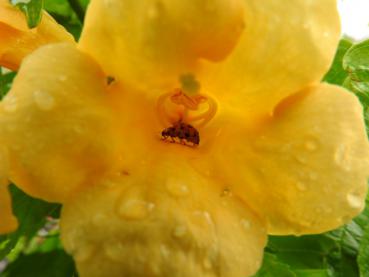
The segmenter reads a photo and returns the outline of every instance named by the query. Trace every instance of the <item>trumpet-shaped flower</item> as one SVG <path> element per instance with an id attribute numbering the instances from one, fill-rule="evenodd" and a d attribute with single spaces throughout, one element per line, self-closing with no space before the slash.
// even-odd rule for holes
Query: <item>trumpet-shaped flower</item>
<path id="1" fill-rule="evenodd" d="M 348 221 L 362 210 L 367 189 L 369 150 L 364 126 L 361 106 L 355 96 L 340 87 L 319 83 L 331 64 L 340 33 L 335 0 L 318 1 L 292 0 L 286 6 L 275 0 L 214 0 L 210 1 L 144 0 L 91 0 L 82 36 L 77 46 L 71 42 L 51 44 L 48 35 L 43 41 L 32 35 L 31 46 L 20 52 L 11 37 L 18 35 L 28 37 L 29 31 L 13 27 L 23 24 L 17 13 L 1 1 L 0 32 L 9 33 L 0 43 L 0 49 L 15 49 L 11 55 L 0 55 L 0 63 L 16 68 L 26 53 L 11 90 L 0 105 L 0 140 L 4 147 L 0 175 L 4 181 L 7 177 L 31 195 L 50 201 L 62 201 L 61 234 L 65 249 L 75 257 L 80 276 L 251 276 L 260 266 L 267 234 L 313 234 L 336 228 Z M 0 231 L 8 231 L 15 227 L 3 181 L 0 190 L 0 214 L 10 220 L 0 224 Z M 55 24 L 45 15 L 46 24 Z M 69 40 L 67 35 L 59 34 L 62 39 Z M 34 51 L 35 46 L 49 44 Z"/>

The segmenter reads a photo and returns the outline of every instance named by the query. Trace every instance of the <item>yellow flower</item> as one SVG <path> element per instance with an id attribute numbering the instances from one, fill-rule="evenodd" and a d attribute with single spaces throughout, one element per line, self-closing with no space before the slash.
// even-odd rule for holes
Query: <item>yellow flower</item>
<path id="1" fill-rule="evenodd" d="M 50 201 L 58 201 L 64 204 L 61 222 L 61 234 L 65 249 L 75 257 L 80 276 L 250 276 L 260 267 L 267 234 L 310 234 L 323 232 L 337 227 L 348 221 L 362 210 L 367 189 L 369 151 L 360 104 L 354 96 L 340 87 L 319 83 L 332 61 L 339 38 L 339 23 L 335 0 L 318 1 L 294 0 L 285 5 L 276 0 L 214 0 L 210 1 L 150 0 L 92 0 L 78 47 L 71 43 L 51 44 L 38 49 L 24 59 L 12 88 L 0 105 L 0 140 L 11 165 L 0 172 L 3 179 L 7 176 L 29 194 Z M 18 65 L 21 59 L 14 50 L 14 55 L 0 58 L 0 63 Z M 14 25 L 1 13 L 0 33 Z M 6 38 L 0 40 L 0 49 L 5 44 L 8 48 L 14 43 Z M 8 200 L 5 208 L 0 207 L 0 214 L 10 216 Z"/>

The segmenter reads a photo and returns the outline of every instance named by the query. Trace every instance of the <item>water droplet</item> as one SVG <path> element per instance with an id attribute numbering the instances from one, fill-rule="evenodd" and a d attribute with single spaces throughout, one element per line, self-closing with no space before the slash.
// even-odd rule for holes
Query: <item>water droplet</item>
<path id="1" fill-rule="evenodd" d="M 298 190 L 302 191 L 306 191 L 307 189 L 306 185 L 305 184 L 301 182 L 298 182 L 297 181 L 296 186 L 298 189 Z"/>
<path id="2" fill-rule="evenodd" d="M 98 226 L 102 226 L 104 225 L 104 221 L 108 220 L 107 219 L 107 216 L 105 214 L 101 213 L 99 213 L 95 214 L 92 218 L 92 223 Z"/>
<path id="3" fill-rule="evenodd" d="M 351 193 L 347 195 L 347 200 L 349 205 L 354 209 L 359 209 L 363 206 L 363 202 L 364 203 L 362 199 L 359 195 L 352 193 Z"/>
<path id="4" fill-rule="evenodd" d="M 78 248 L 74 255 L 73 254 L 74 259 L 78 262 L 85 262 L 93 255 L 95 248 L 93 245 L 85 245 L 85 246 Z"/>
<path id="5" fill-rule="evenodd" d="M 60 75 L 58 78 L 59 81 L 63 82 L 67 80 L 69 78 L 65 75 Z"/>
<path id="6" fill-rule="evenodd" d="M 203 265 L 205 269 L 211 269 L 212 268 L 212 264 L 209 258 L 205 258 L 203 262 Z"/>
<path id="7" fill-rule="evenodd" d="M 48 93 L 44 91 L 43 91 L 38 90 L 33 93 L 34 100 L 37 105 L 41 110 L 46 110 L 44 111 L 51 110 L 55 105 L 55 101 L 53 97 Z"/>
<path id="8" fill-rule="evenodd" d="M 213 225 L 213 221 L 210 214 L 208 212 L 204 211 L 195 211 L 193 214 L 193 218 L 196 224 L 203 227 L 209 227 Z"/>
<path id="9" fill-rule="evenodd" d="M 185 196 L 189 194 L 189 190 L 187 186 L 184 184 L 176 180 L 168 180 L 166 186 L 170 194 L 176 197 L 181 197 Z"/>
<path id="10" fill-rule="evenodd" d="M 298 156 L 295 156 L 296 161 L 297 161 L 301 164 L 306 164 L 307 162 L 307 161 L 306 157 L 301 155 L 296 155 Z"/>
<path id="11" fill-rule="evenodd" d="M 85 131 L 85 127 L 82 125 L 75 125 L 72 127 L 74 132 L 78 134 L 83 134 Z"/>
<path id="12" fill-rule="evenodd" d="M 345 145 L 340 145 L 336 150 L 334 154 L 334 159 L 337 165 L 347 171 L 349 171 L 351 168 L 350 162 L 349 155 L 348 147 Z"/>
<path id="13" fill-rule="evenodd" d="M 306 150 L 311 151 L 311 152 L 317 150 L 318 146 L 317 142 L 313 140 L 309 140 L 305 142 L 305 146 Z"/>
<path id="14" fill-rule="evenodd" d="M 185 226 L 181 225 L 177 226 L 176 226 L 173 231 L 173 236 L 177 238 L 183 237 L 187 232 L 187 228 Z"/>
<path id="15" fill-rule="evenodd" d="M 13 94 L 9 94 L 4 98 L 3 103 L 4 110 L 8 112 L 15 112 L 17 109 L 18 105 L 18 101 L 17 97 Z"/>
<path id="16" fill-rule="evenodd" d="M 108 242 L 104 244 L 104 248 L 103 248 L 105 253 L 111 260 L 120 262 L 121 261 L 121 257 L 124 256 L 124 246 L 119 242 Z"/>
<path id="17" fill-rule="evenodd" d="M 148 216 L 149 212 L 153 210 L 155 206 L 153 203 L 149 203 L 142 200 L 136 199 L 129 199 L 121 203 L 118 210 L 119 214 L 125 218 L 130 219 L 142 219 Z"/>
<path id="18" fill-rule="evenodd" d="M 315 172 L 310 172 L 308 175 L 310 179 L 310 180 L 315 181 L 318 179 L 318 174 Z"/>
<path id="19" fill-rule="evenodd" d="M 168 258 L 170 256 L 170 252 L 167 246 L 163 244 L 161 244 L 160 247 L 160 251 L 161 255 L 165 258 Z"/>
<path id="20" fill-rule="evenodd" d="M 228 197 L 232 196 L 232 193 L 229 188 L 225 188 L 221 193 L 221 195 L 219 196 L 224 197 Z"/>
<path id="21" fill-rule="evenodd" d="M 331 35 L 330 32 L 325 31 L 324 33 L 323 31 L 323 37 L 326 38 L 330 36 Z"/>
<path id="22" fill-rule="evenodd" d="M 159 15 L 158 10 L 156 6 L 153 6 L 147 10 L 147 15 L 149 19 L 154 19 L 158 18 Z"/>
<path id="23" fill-rule="evenodd" d="M 243 228 L 247 230 L 251 228 L 251 223 L 250 221 L 246 219 L 242 219 L 241 222 L 241 226 L 242 224 Z"/>

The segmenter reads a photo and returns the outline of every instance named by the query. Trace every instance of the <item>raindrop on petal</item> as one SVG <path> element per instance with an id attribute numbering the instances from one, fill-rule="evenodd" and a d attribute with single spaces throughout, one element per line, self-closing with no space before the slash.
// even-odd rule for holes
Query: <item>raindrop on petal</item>
<path id="1" fill-rule="evenodd" d="M 18 100 L 16 96 L 12 94 L 9 94 L 4 98 L 3 103 L 4 110 L 8 112 L 15 112 L 17 110 L 18 104 Z"/>
<path id="2" fill-rule="evenodd" d="M 173 236 L 177 238 L 183 237 L 187 232 L 187 228 L 185 226 L 179 225 L 180 226 L 176 226 L 173 231 Z"/>
<path id="3" fill-rule="evenodd" d="M 47 111 L 52 109 L 55 105 L 55 101 L 53 97 L 48 93 L 44 91 L 36 90 L 38 91 L 34 91 L 33 95 L 36 105 L 42 110 L 43 110 Z"/>
<path id="4" fill-rule="evenodd" d="M 347 199 L 349 206 L 353 208 L 354 209 L 360 209 L 362 207 L 364 203 L 361 197 L 355 194 L 351 193 L 347 195 Z"/>
<path id="5" fill-rule="evenodd" d="M 119 207 L 118 212 L 121 216 L 127 219 L 142 219 L 148 216 L 149 212 L 153 210 L 155 206 L 153 203 L 149 203 L 142 200 L 136 199 L 129 199 L 127 200 L 122 202 Z"/>
<path id="6" fill-rule="evenodd" d="M 76 261 L 79 262 L 85 262 L 93 255 L 95 248 L 93 245 L 84 245 L 84 246 L 79 248 L 73 256 Z"/>
<path id="7" fill-rule="evenodd" d="M 170 181 L 169 179 L 166 186 L 170 194 L 176 197 L 181 197 L 185 196 L 189 194 L 189 190 L 187 186 L 177 181 Z"/>

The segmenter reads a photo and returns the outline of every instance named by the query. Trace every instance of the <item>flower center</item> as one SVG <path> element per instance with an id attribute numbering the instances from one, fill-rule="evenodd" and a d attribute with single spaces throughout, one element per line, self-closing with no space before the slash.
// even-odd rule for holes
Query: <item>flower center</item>
<path id="1" fill-rule="evenodd" d="M 157 110 L 161 124 L 165 127 L 161 134 L 163 140 L 190 146 L 197 146 L 200 142 L 200 134 L 198 130 L 203 127 L 215 116 L 217 109 L 216 102 L 210 97 L 199 93 L 199 86 L 191 85 L 192 90 L 185 91 L 188 84 L 182 83 L 182 88 L 177 88 L 170 92 L 164 94 L 158 98 L 157 105 Z"/>

